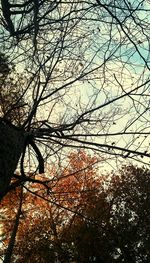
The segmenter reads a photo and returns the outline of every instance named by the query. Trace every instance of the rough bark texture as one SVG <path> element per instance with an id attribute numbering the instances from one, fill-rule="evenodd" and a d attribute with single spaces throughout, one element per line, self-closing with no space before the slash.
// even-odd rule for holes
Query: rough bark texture
<path id="1" fill-rule="evenodd" d="M 17 165 L 24 146 L 24 139 L 23 132 L 3 121 L 1 119 L 0 121 L 0 199 L 4 196 L 6 192 L 11 180 L 11 176 L 12 176 L 15 170 Z"/>

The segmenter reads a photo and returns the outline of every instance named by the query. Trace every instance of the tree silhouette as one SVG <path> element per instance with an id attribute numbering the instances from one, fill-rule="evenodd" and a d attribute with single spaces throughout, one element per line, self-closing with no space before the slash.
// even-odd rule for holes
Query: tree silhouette
<path id="1" fill-rule="evenodd" d="M 109 1 L 69 2 L 65 3 L 61 1 L 49 2 L 45 0 L 36 1 L 30 0 L 23 3 L 9 0 L 5 1 L 1 0 L 2 11 L 1 18 L 2 31 L 0 37 L 3 52 L 7 55 L 9 63 L 13 62 L 17 72 L 15 79 L 18 89 L 18 98 L 14 106 L 12 90 L 8 89 L 13 106 L 5 109 L 5 119 L 3 115 L 1 123 L 4 123 L 6 118 L 18 106 L 24 115 L 19 123 L 14 124 L 23 131 L 25 141 L 22 150 L 22 156 L 29 156 L 29 160 L 34 159 L 35 171 L 39 168 L 40 172 L 44 172 L 43 165 L 50 155 L 58 161 L 67 149 L 83 147 L 110 156 L 115 159 L 121 157 L 148 163 L 149 159 L 149 120 L 148 116 L 149 106 L 149 97 L 148 93 L 149 81 L 149 22 L 147 18 L 149 7 L 149 1 Z M 25 173 L 24 164 L 22 157 L 21 174 Z M 35 155 L 39 161 L 35 161 Z M 24 104 L 19 104 L 22 100 Z"/>

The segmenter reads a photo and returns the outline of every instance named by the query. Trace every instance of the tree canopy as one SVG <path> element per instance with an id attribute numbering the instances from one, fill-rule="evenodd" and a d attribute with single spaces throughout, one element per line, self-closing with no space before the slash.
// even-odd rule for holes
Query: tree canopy
<path id="1" fill-rule="evenodd" d="M 47 151 L 58 160 L 59 152 L 65 151 L 71 148 L 85 148 L 116 158 L 122 157 L 149 163 L 149 52 L 149 22 L 148 17 L 150 6 L 148 1 L 87 1 L 57 1 L 37 0 L 21 1 L 1 0 L 2 11 L 1 16 L 1 23 L 2 27 L 0 38 L 2 50 L 7 56 L 8 61 L 16 67 L 15 84 L 5 83 L 5 91 L 12 89 L 14 84 L 17 92 L 10 92 L 11 105 L 5 108 L 5 118 L 11 115 L 11 111 L 19 107 L 21 114 L 21 119 L 15 124 L 21 128 L 26 135 L 27 141 L 26 145 L 31 145 L 31 140 L 39 147 L 45 161 L 48 156 Z M 24 155 L 27 151 L 26 147 L 22 150 Z"/>
<path id="2" fill-rule="evenodd" d="M 138 168 L 134 166 L 125 166 L 115 173 L 104 175 L 99 173 L 95 166 L 96 159 L 89 156 L 83 152 L 77 153 L 73 152 L 68 157 L 68 163 L 65 169 L 61 170 L 61 176 L 54 181 L 49 181 L 51 188 L 51 197 L 43 187 L 39 187 L 38 183 L 33 186 L 29 185 L 28 191 L 24 192 L 23 196 L 20 222 L 13 252 L 12 262 L 22 263 L 23 262 L 54 262 L 68 263 L 72 262 L 83 263 L 89 262 L 93 263 L 114 262 L 123 262 L 127 263 L 132 262 L 148 262 L 150 249 L 150 214 L 149 210 L 150 200 L 150 170 L 143 168 Z M 19 204 L 20 189 L 13 191 L 10 199 L 10 193 L 7 194 L 2 203 L 0 209 L 5 208 L 1 222 L 3 226 L 3 240 L 4 244 L 2 254 L 7 246 L 14 222 L 16 212 L 16 208 Z M 52 177 L 52 169 L 51 173 L 47 175 L 47 179 Z M 31 194 L 35 191 L 35 195 Z M 55 176 L 55 169 L 53 171 Z"/>
<path id="3" fill-rule="evenodd" d="M 110 166 L 115 168 L 123 162 L 131 168 L 131 163 L 138 163 L 149 166 L 150 149 L 149 136 L 150 136 L 149 103 L 150 37 L 150 24 L 149 20 L 150 4 L 149 0 L 112 0 L 66 1 L 58 0 L 54 1 L 44 0 L 1 0 L 0 25 L 0 42 L 1 46 L 0 57 L 0 199 L 3 204 L 6 195 L 16 193 L 17 201 L 13 208 L 19 207 L 8 248 L 8 257 L 10 257 L 19 225 L 19 219 L 21 215 L 21 209 L 25 194 L 29 192 L 38 197 L 41 188 L 47 193 L 48 197 L 43 197 L 60 206 L 65 205 L 68 213 L 72 213 L 67 202 L 62 204 L 51 191 L 55 184 L 60 187 L 58 192 L 62 190 L 62 185 L 57 182 L 62 170 L 65 177 L 74 173 L 78 174 L 79 167 L 74 166 L 74 170 L 66 166 L 67 158 L 77 150 L 79 157 L 75 162 L 75 166 L 81 162 L 80 154 L 83 150 L 92 157 L 97 164 L 97 169 Z M 77 185 L 72 176 L 70 180 L 64 181 L 63 187 L 68 191 L 70 186 L 73 192 Z M 87 224 L 77 219 L 77 223 L 73 224 L 74 229 L 79 228 L 87 228 Z M 77 251 L 79 258 L 83 258 L 82 251 Z M 37 183 L 38 189 L 34 192 L 34 187 Z M 4 263 L 9 262 L 6 255 Z M 83 209 L 82 214 L 89 213 Z M 80 197 L 74 193 L 75 199 Z M 46 176 L 51 173 L 53 178 Z M 67 247 L 69 241 L 64 241 Z M 74 248 L 69 247 L 69 252 Z M 134 255 L 128 250 L 128 254 Z M 118 249 L 122 252 L 120 245 Z M 89 170 L 89 175 L 93 176 Z"/>

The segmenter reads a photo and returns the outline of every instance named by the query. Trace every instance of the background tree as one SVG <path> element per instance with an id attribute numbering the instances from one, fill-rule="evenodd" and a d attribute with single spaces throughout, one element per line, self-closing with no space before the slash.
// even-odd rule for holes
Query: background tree
<path id="1" fill-rule="evenodd" d="M 150 181 L 149 170 L 132 166 L 125 166 L 112 176 L 112 174 L 97 176 L 96 169 L 90 165 L 96 163 L 94 159 L 81 152 L 80 157 L 73 152 L 69 158 L 69 162 L 67 168 L 71 173 L 74 166 L 74 173 L 66 176 L 66 170 L 62 171 L 61 176 L 52 188 L 51 199 L 49 199 L 42 186 L 35 185 L 35 195 L 28 192 L 24 195 L 24 202 L 20 224 L 13 256 L 15 262 L 48 262 L 51 258 L 51 262 L 61 261 L 62 262 L 103 262 L 137 262 L 148 262 L 149 256 L 149 245 L 150 241 L 149 230 L 150 225 L 149 218 L 149 206 L 150 200 L 149 185 Z M 8 220 L 6 213 L 12 218 L 14 207 L 12 200 L 18 202 L 18 198 L 15 192 L 14 197 L 11 201 L 9 195 L 5 197 L 5 212 L 6 220 L 3 220 L 4 229 L 4 233 L 11 230 L 12 220 Z M 89 164 L 91 168 L 89 176 Z M 72 181 L 73 187 L 69 186 Z M 76 171 L 77 166 L 81 168 Z M 39 198 L 40 194 L 43 198 Z"/>
<path id="2" fill-rule="evenodd" d="M 138 168 L 133 166 L 124 167 L 109 180 L 105 180 L 105 187 L 103 191 L 99 193 L 94 199 L 88 199 L 88 205 L 82 214 L 88 218 L 87 220 L 77 215 L 73 223 L 68 225 L 62 234 L 62 241 L 64 245 L 70 253 L 72 259 L 76 262 L 107 262 L 132 262 L 148 262 L 149 258 L 149 228 L 150 224 L 149 219 L 149 210 L 148 208 L 150 199 L 149 186 L 149 171 L 143 168 Z"/>
<path id="3" fill-rule="evenodd" d="M 0 56 L 0 115 L 1 119 L 7 120 L 18 127 L 20 127 L 24 120 L 25 120 L 27 109 L 27 104 L 23 101 L 22 96 L 23 98 L 23 90 L 22 86 L 25 85 L 26 80 L 26 76 L 22 76 L 17 72 L 16 71 L 15 66 L 13 63 L 9 63 L 8 59 L 5 55 L 1 53 Z M 16 78 L 19 77 L 18 79 Z"/>
<path id="4" fill-rule="evenodd" d="M 14 256 L 16 255 L 20 256 L 17 260 L 28 260 L 33 262 L 33 258 L 37 263 L 37 260 L 48 260 L 49 256 L 52 259 L 57 257 L 61 258 L 61 263 L 66 257 L 65 252 L 59 240 L 60 232 L 61 228 L 68 222 L 69 218 L 73 221 L 74 213 L 81 214 L 81 208 L 85 206 L 84 195 L 88 194 L 89 192 L 98 191 L 97 187 L 100 183 L 98 179 L 97 180 L 95 165 L 97 163 L 97 159 L 88 155 L 81 151 L 78 153 L 71 153 L 68 157 L 68 163 L 65 168 L 57 170 L 54 168 L 49 169 L 49 173 L 47 175 L 48 188 L 51 189 L 50 195 L 44 185 L 46 180 L 43 176 L 43 186 L 41 181 L 36 178 L 34 182 L 34 188 L 32 185 L 28 185 L 24 194 L 19 227 L 16 241 L 17 241 L 14 252 Z M 3 235 L 6 248 L 9 241 L 16 214 L 16 206 L 18 208 L 20 188 L 10 193 L 8 193 L 1 203 L 1 210 L 4 216 L 1 223 L 3 226 Z M 5 208 L 3 212 L 3 207 Z"/>

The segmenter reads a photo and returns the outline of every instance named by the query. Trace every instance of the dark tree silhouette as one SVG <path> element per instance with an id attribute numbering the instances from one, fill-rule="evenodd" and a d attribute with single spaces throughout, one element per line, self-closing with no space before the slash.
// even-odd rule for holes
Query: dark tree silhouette
<path id="1" fill-rule="evenodd" d="M 0 73 L 3 93 L 1 97 L 7 106 L 2 108 L 6 110 L 1 115 L 1 127 L 6 126 L 14 132 L 19 128 L 24 138 L 24 147 L 15 147 L 18 152 L 10 170 L 9 182 L 21 154 L 21 163 L 20 167 L 21 173 L 20 182 L 27 179 L 26 173 L 32 168 L 38 169 L 42 174 L 44 170 L 44 161 L 60 161 L 61 156 L 70 148 L 84 148 L 98 152 L 102 156 L 113 159 L 125 158 L 142 162 L 149 163 L 149 69 L 149 22 L 147 18 L 149 13 L 149 1 L 88 1 L 66 2 L 41 0 L 13 1 L 9 0 L 5 1 L 1 0 L 1 25 L 0 40 L 2 47 L 2 53 L 7 54 L 7 62 L 1 54 L 1 72 L 5 69 L 7 74 Z M 2 152 L 1 157 L 1 167 L 4 159 L 7 167 L 10 159 L 4 157 Z M 4 144 L 1 149 L 1 153 L 5 147 L 8 134 L 3 135 Z M 16 136 L 12 137 L 12 145 L 17 145 Z M 13 63 L 15 70 L 9 70 L 9 66 L 3 66 Z M 12 84 L 16 88 L 13 96 Z M 20 116 L 15 118 L 19 111 Z M 17 127 L 13 129 L 11 124 Z"/>

